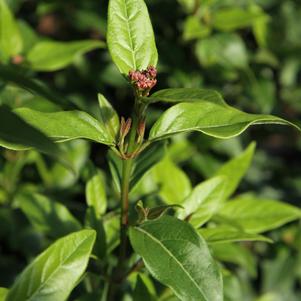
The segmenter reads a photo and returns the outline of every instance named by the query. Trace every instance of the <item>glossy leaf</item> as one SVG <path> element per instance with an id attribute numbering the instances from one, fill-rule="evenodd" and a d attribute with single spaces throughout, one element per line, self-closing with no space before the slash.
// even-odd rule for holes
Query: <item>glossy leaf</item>
<path id="1" fill-rule="evenodd" d="M 18 26 L 14 17 L 12 13 L 7 5 L 5 0 L 0 0 L 0 57 L 2 56 L 6 59 L 11 57 L 20 53 L 22 49 L 22 41 Z"/>
<path id="2" fill-rule="evenodd" d="M 158 58 L 153 31 L 147 8 L 143 0 L 109 0 L 108 21 L 107 41 L 109 50 L 113 60 L 120 72 L 127 75 L 130 70 L 140 70 L 145 69 L 150 65 L 156 65 Z"/>
<path id="3" fill-rule="evenodd" d="M 251 143 L 245 151 L 238 156 L 234 158 L 226 163 L 216 172 L 216 176 L 223 176 L 227 178 L 227 179 L 224 191 L 224 200 L 228 199 L 236 190 L 241 180 L 247 171 L 251 163 L 254 153 L 256 145 L 255 143 Z"/>
<path id="4" fill-rule="evenodd" d="M 56 142 L 62 142 L 82 138 L 109 145 L 113 145 L 114 141 L 109 137 L 101 123 L 85 112 L 81 111 L 64 111 L 51 113 L 47 113 L 36 111 L 26 108 L 21 108 L 14 111 L 16 113 L 27 122 L 41 131 Z"/>
<path id="5" fill-rule="evenodd" d="M 227 220 L 232 221 L 247 232 L 252 233 L 260 233 L 277 228 L 287 223 L 301 218 L 301 210 L 291 205 L 273 200 L 250 198 L 245 198 L 239 199 L 239 198 L 225 204 L 223 208 L 219 211 L 218 215 Z"/>
<path id="6" fill-rule="evenodd" d="M 46 136 L 39 130 L 35 127 L 26 122 L 16 114 L 4 106 L 0 106 L 0 118 L 1 122 L 0 133 L 0 146 L 10 149 L 16 150 L 20 150 L 30 148 L 34 148 L 39 151 L 53 156 L 59 157 L 63 154 L 61 150 Z"/>
<path id="7" fill-rule="evenodd" d="M 35 259 L 20 275 L 10 290 L 6 301 L 26 300 L 37 301 L 51 301 L 55 300 L 60 301 L 66 300 L 85 270 L 90 256 L 95 239 L 95 231 L 91 230 L 84 230 L 70 234 L 60 239 L 53 244 Z"/>
<path id="8" fill-rule="evenodd" d="M 104 47 L 104 43 L 100 41 L 94 40 L 87 40 L 83 41 L 67 42 L 47 41 L 43 41 L 38 43 L 29 51 L 27 55 L 27 59 L 30 64 L 31 68 L 38 71 L 53 71 L 61 69 L 72 63 L 75 57 L 91 50 Z"/>
<path id="9" fill-rule="evenodd" d="M 99 216 L 105 213 L 106 211 L 107 205 L 107 201 L 105 184 L 105 180 L 104 176 L 100 171 L 96 171 L 94 175 L 89 179 L 86 185 L 86 199 L 88 206 L 89 206 L 93 207 L 97 216 Z"/>
<path id="10" fill-rule="evenodd" d="M 211 228 L 200 228 L 199 232 L 209 244 L 222 243 L 234 242 L 243 241 L 259 241 L 272 242 L 272 240 L 267 237 L 260 235 L 256 234 L 248 233 L 240 229 L 234 227 L 224 226 L 217 226 L 219 227 Z"/>
<path id="11" fill-rule="evenodd" d="M 110 135 L 113 140 L 115 141 L 119 132 L 120 123 L 118 114 L 117 113 L 110 103 L 102 94 L 98 94 L 98 99 L 100 110 L 100 120 L 105 127 L 107 131 Z"/>
<path id="12" fill-rule="evenodd" d="M 60 237 L 76 231 L 80 230 L 82 227 L 78 221 L 63 204 L 54 201 L 43 195 L 35 193 L 27 193 L 18 197 L 20 204 L 20 208 L 31 223 L 37 230 L 47 235 L 54 237 Z"/>
<path id="13" fill-rule="evenodd" d="M 224 139 L 234 137 L 240 134 L 248 128 L 249 126 L 259 124 L 271 124 L 292 125 L 300 130 L 297 126 L 281 118 L 270 115 L 248 114 L 232 107 L 226 104 L 219 93 L 215 93 L 215 97 L 208 99 L 199 98 L 199 100 L 193 103 L 189 103 L 192 97 L 191 94 L 195 96 L 196 90 L 187 88 L 180 91 L 182 94 L 181 99 L 183 103 L 177 104 L 168 109 L 156 122 L 153 126 L 150 133 L 149 138 L 152 141 L 157 141 L 178 133 L 185 132 L 198 131 L 210 136 Z M 165 98 L 173 99 L 174 97 L 165 95 Z M 180 100 L 176 95 L 173 102 Z M 179 94 L 179 89 L 175 91 Z"/>
<path id="14" fill-rule="evenodd" d="M 213 214 L 217 212 L 221 205 L 223 200 L 224 194 L 225 184 L 227 179 L 223 177 L 216 177 L 203 182 L 196 186 L 182 204 L 185 210 L 179 210 L 179 218 L 184 219 L 188 217 L 191 224 L 197 228 L 199 227 L 211 218 Z"/>
<path id="15" fill-rule="evenodd" d="M 202 89 L 190 88 L 175 88 L 173 89 L 166 89 L 160 90 L 154 93 L 148 98 L 152 103 L 159 102 L 173 103 L 188 102 L 196 102 L 205 101 L 212 102 L 218 104 L 221 102 L 221 95 L 217 92 L 213 90 Z"/>
<path id="16" fill-rule="evenodd" d="M 130 228 L 130 237 L 132 245 L 135 251 L 142 257 L 147 268 L 154 277 L 165 285 L 171 288 L 181 300 L 210 301 L 222 300 L 222 281 L 220 272 L 216 264 L 212 258 L 205 242 L 195 231 L 192 226 L 185 222 L 169 216 L 164 216 L 159 219 L 152 221 L 148 221 L 137 227 Z"/>

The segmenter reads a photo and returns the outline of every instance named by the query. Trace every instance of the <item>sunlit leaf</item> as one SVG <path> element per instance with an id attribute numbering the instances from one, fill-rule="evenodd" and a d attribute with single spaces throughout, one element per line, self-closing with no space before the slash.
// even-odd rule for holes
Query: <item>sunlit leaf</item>
<path id="1" fill-rule="evenodd" d="M 247 149 L 243 153 L 224 164 L 216 173 L 216 176 L 223 176 L 227 178 L 227 179 L 224 191 L 224 199 L 228 199 L 237 188 L 241 180 L 247 171 L 251 163 L 254 154 L 255 148 L 255 143 L 251 143 Z"/>
<path id="2" fill-rule="evenodd" d="M 105 180 L 104 175 L 100 171 L 96 171 L 93 176 L 89 179 L 86 185 L 86 199 L 88 206 L 89 206 L 93 207 L 97 216 L 99 216 L 105 213 L 106 211 L 107 205 L 107 201 L 105 184 Z"/>
<path id="3" fill-rule="evenodd" d="M 91 230 L 83 230 L 71 234 L 58 240 L 30 263 L 17 279 L 15 283 L 9 291 L 6 301 L 26 300 L 37 301 L 41 301 L 66 300 L 69 295 L 86 269 L 89 258 L 95 239 L 95 231 Z"/>
<path id="4" fill-rule="evenodd" d="M 120 123 L 118 114 L 117 113 L 110 103 L 102 94 L 98 94 L 98 99 L 100 110 L 100 119 L 102 123 L 105 127 L 107 131 L 111 136 L 113 140 L 117 139 L 117 137 L 119 130 Z"/>
<path id="5" fill-rule="evenodd" d="M 153 31 L 147 8 L 143 0 L 109 0 L 108 23 L 108 31 L 107 35 L 108 47 L 113 60 L 122 74 L 127 74 L 131 70 L 140 70 L 145 69 L 150 65 L 156 65 L 158 58 Z"/>
<path id="6" fill-rule="evenodd" d="M 18 54 L 19 54 L 22 49 L 22 41 L 18 26 L 14 17 L 12 13 L 7 5 L 5 0 L 0 0 L 0 59 L 2 55 L 6 59 Z"/>
<path id="7" fill-rule="evenodd" d="M 255 198 L 249 197 L 251 198 L 238 198 L 225 204 L 223 208 L 218 213 L 218 215 L 227 220 L 234 222 L 247 232 L 252 233 L 261 233 L 281 226 L 287 223 L 301 218 L 301 210 L 298 208 L 288 204 L 273 200 Z"/>
<path id="8" fill-rule="evenodd" d="M 215 97 L 205 99 L 199 98 L 197 102 L 194 95 L 199 92 L 195 89 L 176 89 L 174 95 L 172 91 L 166 89 L 165 99 L 171 99 L 170 102 L 182 101 L 182 103 L 177 104 L 165 111 L 152 127 L 149 137 L 150 141 L 155 141 L 163 139 L 175 134 L 183 132 L 187 132 L 198 131 L 213 137 L 225 139 L 237 136 L 246 130 L 250 125 L 265 124 L 273 124 L 290 125 L 300 129 L 294 124 L 276 116 L 245 113 L 226 104 L 219 93 L 215 92 Z M 191 103 L 191 99 L 195 99 L 195 102 Z M 161 95 L 159 99 L 163 97 Z"/>
<path id="9" fill-rule="evenodd" d="M 27 122 L 41 131 L 56 142 L 62 142 L 77 139 L 86 139 L 109 145 L 113 145 L 114 141 L 109 137 L 103 125 L 87 113 L 82 111 L 66 111 L 47 113 L 36 111 L 26 108 L 21 108 L 14 111 L 17 114 Z"/>
<path id="10" fill-rule="evenodd" d="M 219 227 L 209 228 L 202 228 L 198 231 L 204 238 L 207 242 L 211 244 L 216 243 L 226 243 L 230 242 L 247 241 L 259 241 L 272 242 L 272 240 L 267 237 L 261 235 L 250 233 L 244 232 L 243 230 L 228 226 L 217 226 Z"/>
<path id="11" fill-rule="evenodd" d="M 43 41 L 36 44 L 34 46 L 27 54 L 27 59 L 30 64 L 31 68 L 38 71 L 53 71 L 61 69 L 72 63 L 75 57 L 91 50 L 104 47 L 104 43 L 100 41 L 94 40 L 88 40 L 84 41 L 67 42 L 47 41 Z"/>
<path id="12" fill-rule="evenodd" d="M 225 184 L 227 179 L 223 177 L 215 177 L 203 182 L 196 186 L 182 204 L 184 208 L 183 210 L 179 210 L 178 213 L 179 218 L 183 219 L 189 217 L 190 223 L 196 227 L 199 227 L 211 218 L 212 215 L 217 212 L 221 205 L 224 198 L 224 194 Z"/>

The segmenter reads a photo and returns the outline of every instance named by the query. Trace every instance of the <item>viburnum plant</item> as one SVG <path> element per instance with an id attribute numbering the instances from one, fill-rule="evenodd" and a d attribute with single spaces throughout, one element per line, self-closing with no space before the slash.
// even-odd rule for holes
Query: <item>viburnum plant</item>
<path id="1" fill-rule="evenodd" d="M 87 183 L 87 197 L 86 224 L 85 229 L 74 220 L 67 210 L 62 210 L 59 217 L 68 221 L 70 229 L 79 230 L 59 239 L 29 264 L 10 289 L 2 289 L 1 293 L 6 301 L 40 300 L 66 300 L 72 291 L 80 282 L 93 279 L 86 295 L 77 300 L 147 300 L 171 300 L 172 296 L 188 301 L 223 301 L 223 261 L 227 261 L 220 255 L 228 246 L 222 244 L 240 241 L 261 241 L 270 242 L 269 238 L 259 234 L 301 217 L 301 211 L 293 206 L 273 200 L 262 200 L 250 195 L 239 196 L 229 201 L 250 164 L 255 148 L 254 142 L 239 156 L 227 163 L 211 178 L 192 188 L 184 172 L 178 169 L 163 151 L 165 147 L 162 142 L 176 134 L 194 132 L 221 139 L 227 139 L 239 135 L 252 125 L 265 124 L 290 125 L 300 130 L 296 125 L 281 118 L 270 115 L 249 114 L 227 105 L 220 94 L 214 91 L 199 89 L 166 89 L 150 94 L 157 82 L 157 66 L 158 56 L 152 27 L 144 0 L 110 0 L 108 14 L 107 45 L 114 63 L 133 89 L 132 112 L 131 117 L 119 116 L 108 100 L 99 93 L 100 118 L 96 119 L 84 111 L 63 111 L 48 113 L 22 108 L 11 111 L 2 106 L 0 113 L 4 127 L 0 131 L 0 144 L 4 147 L 15 150 L 32 148 L 55 157 L 68 166 L 68 157 L 55 143 L 79 139 L 85 139 L 109 146 L 108 161 L 113 179 L 120 197 L 119 207 L 107 213 L 106 195 L 101 187 L 102 175 L 98 173 Z M 151 183 L 162 184 L 157 193 L 162 203 L 157 206 L 147 206 L 144 201 L 145 191 L 141 186 Z M 146 129 L 149 107 L 158 102 L 163 102 L 172 105 L 155 122 L 150 129 Z M 108 220 L 119 220 L 117 227 L 118 237 L 112 237 L 113 226 L 108 226 Z M 38 194 L 36 202 L 42 206 L 52 206 L 44 196 Z M 21 208 L 30 216 L 32 212 L 21 204 Z M 22 128 L 22 133 L 13 130 Z M 87 269 L 89 258 L 92 262 Z M 59 211 L 58 206 L 52 209 Z"/>

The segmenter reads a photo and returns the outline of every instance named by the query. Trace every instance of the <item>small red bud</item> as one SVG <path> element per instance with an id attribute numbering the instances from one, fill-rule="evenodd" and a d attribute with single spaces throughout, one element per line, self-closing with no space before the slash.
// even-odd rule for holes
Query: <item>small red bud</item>
<path id="1" fill-rule="evenodd" d="M 129 79 L 135 87 L 141 91 L 142 92 L 147 92 L 143 94 L 149 95 L 148 94 L 150 89 L 154 87 L 155 86 L 157 82 L 156 78 L 157 74 L 157 70 L 154 66 L 150 66 L 145 70 L 140 71 L 138 70 L 131 70 L 128 75 Z"/>
<path id="2" fill-rule="evenodd" d="M 129 118 L 125 121 L 124 117 L 121 117 L 120 132 L 120 136 L 124 138 L 125 137 L 126 137 L 130 130 L 132 121 L 131 118 Z"/>
<path id="3" fill-rule="evenodd" d="M 154 77 L 155 79 L 157 75 L 157 71 L 155 67 L 153 66 L 149 66 L 147 69 L 147 71 L 149 75 L 149 77 L 154 79 Z"/>
<path id="4" fill-rule="evenodd" d="M 145 121 L 140 121 L 138 125 L 137 131 L 138 135 L 138 143 L 142 142 L 144 136 L 146 124 L 145 125 Z"/>

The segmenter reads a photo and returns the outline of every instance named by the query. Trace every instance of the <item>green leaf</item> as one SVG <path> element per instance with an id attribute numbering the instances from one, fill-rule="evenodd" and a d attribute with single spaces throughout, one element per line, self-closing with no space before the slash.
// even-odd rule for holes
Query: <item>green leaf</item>
<path id="1" fill-rule="evenodd" d="M 243 40 L 239 35 L 232 33 L 219 33 L 198 41 L 195 49 L 197 58 L 202 66 L 209 67 L 217 65 L 227 69 L 247 69 L 248 65 L 248 59 L 247 50 L 245 44 Z"/>
<path id="2" fill-rule="evenodd" d="M 27 53 L 39 40 L 39 38 L 38 33 L 36 33 L 29 23 L 28 23 L 24 20 L 20 19 L 19 21 L 18 19 L 18 25 L 22 39 L 23 45 L 23 53 Z"/>
<path id="3" fill-rule="evenodd" d="M 121 190 L 121 186 L 122 168 L 122 159 L 112 151 L 110 150 L 108 151 L 107 157 L 110 170 L 112 177 L 112 179 L 116 189 L 120 192 Z"/>
<path id="4" fill-rule="evenodd" d="M 133 189 L 133 193 L 138 195 L 137 196 L 149 194 L 158 194 L 164 203 L 171 205 L 177 204 L 181 204 L 184 200 L 191 192 L 191 184 L 190 180 L 186 174 L 171 160 L 170 156 L 165 156 L 162 160 L 151 169 L 147 172 L 144 175 L 138 183 Z"/>
<path id="5" fill-rule="evenodd" d="M 215 92 L 215 97 L 204 99 L 200 98 L 193 103 L 189 103 L 197 91 L 197 89 L 191 89 L 187 88 L 180 91 L 177 89 L 175 95 L 171 96 L 172 92 L 169 90 L 170 96 L 165 95 L 165 98 L 170 98 L 171 102 L 182 101 L 183 103 L 177 104 L 165 111 L 152 127 L 149 137 L 150 141 L 157 141 L 178 133 L 185 132 L 198 131 L 213 137 L 225 139 L 237 136 L 247 129 L 249 126 L 259 124 L 273 124 L 290 125 L 295 127 L 300 130 L 296 125 L 276 116 L 269 115 L 249 114 L 238 110 L 226 104 L 219 93 Z M 177 96 L 181 91 L 182 96 L 180 100 Z"/>
<path id="6" fill-rule="evenodd" d="M 223 177 L 214 177 L 196 186 L 191 193 L 182 204 L 185 210 L 179 210 L 178 218 L 184 219 L 188 217 L 191 224 L 197 228 L 206 222 L 217 212 L 221 205 L 223 200 L 225 183 L 227 179 Z"/>
<path id="7" fill-rule="evenodd" d="M 153 293 L 149 288 L 143 276 L 138 274 L 137 277 L 136 284 L 133 293 L 133 301 L 142 301 L 140 300 L 147 301 L 155 301 L 156 299 Z"/>
<path id="8" fill-rule="evenodd" d="M 0 301 L 5 301 L 6 299 L 6 297 L 8 293 L 8 289 L 6 288 L 0 287 Z"/>
<path id="9" fill-rule="evenodd" d="M 111 253 L 118 245 L 120 240 L 120 215 L 115 212 L 111 212 L 111 213 L 103 217 L 103 224 L 105 232 L 106 240 L 106 244 L 107 254 Z"/>
<path id="10" fill-rule="evenodd" d="M 113 60 L 121 73 L 127 75 L 130 70 L 140 70 L 145 69 L 150 65 L 156 66 L 158 57 L 152 26 L 144 0 L 110 0 L 108 12 L 108 24 L 107 41 L 109 50 Z"/>
<path id="11" fill-rule="evenodd" d="M 228 199 L 236 190 L 241 180 L 249 168 L 252 158 L 253 158 L 256 145 L 255 143 L 251 143 L 245 151 L 238 156 L 224 164 L 216 173 L 216 176 L 225 176 L 227 179 L 224 191 L 224 200 Z"/>
<path id="12" fill-rule="evenodd" d="M 241 241 L 259 241 L 272 242 L 272 240 L 267 237 L 260 235 L 256 234 L 248 233 L 242 230 L 235 228 L 236 227 L 224 226 L 222 226 L 224 225 L 213 228 L 203 228 L 199 230 L 199 232 L 209 244 L 222 243 L 236 242 Z"/>
<path id="13" fill-rule="evenodd" d="M 6 66 L 0 64 L 0 79 L 6 82 L 12 83 L 26 90 L 35 95 L 41 96 L 59 105 L 64 105 L 64 107 L 75 107 L 71 102 L 71 101 L 57 94 L 51 90 L 45 85 L 39 81 L 35 79 L 30 78 L 29 74 L 24 74 L 24 70 L 21 68 L 13 66 Z"/>
<path id="14" fill-rule="evenodd" d="M 223 208 L 218 212 L 218 216 L 230 221 L 234 221 L 238 225 L 245 231 L 251 233 L 259 233 L 274 229 L 294 220 L 301 218 L 301 210 L 291 205 L 277 201 L 272 200 L 249 198 L 238 198 L 225 204 Z"/>
<path id="15" fill-rule="evenodd" d="M 220 101 L 221 95 L 213 90 L 202 89 L 190 88 L 175 88 L 173 89 L 166 89 L 160 90 L 152 94 L 148 99 L 153 103 L 160 102 L 158 101 L 169 103 L 191 102 L 195 102 L 206 101 L 215 103 L 219 105 Z"/>
<path id="16" fill-rule="evenodd" d="M 268 27 L 270 19 L 268 15 L 264 13 L 263 9 L 258 5 L 254 3 L 255 4 L 252 4 L 250 8 L 254 14 L 256 13 L 262 15 L 255 19 L 252 25 L 252 30 L 257 43 L 261 48 L 267 48 L 268 38 L 268 32 L 269 28 Z"/>
<path id="17" fill-rule="evenodd" d="M 54 162 L 48 167 L 47 163 L 47 159 L 38 154 L 36 154 L 33 158 L 37 166 L 38 171 L 44 182 L 47 187 L 52 189 L 59 190 L 63 189 L 70 188 L 76 183 L 80 175 L 82 168 L 86 165 L 88 158 L 90 154 L 90 145 L 88 141 L 82 140 L 74 140 L 61 144 L 60 146 L 64 151 L 70 163 L 73 172 L 72 172 L 64 166 L 58 162 Z"/>
<path id="18" fill-rule="evenodd" d="M 143 151 L 137 158 L 134 162 L 134 164 L 131 181 L 131 188 L 133 188 L 142 178 L 145 173 L 149 170 L 156 164 L 162 160 L 165 154 L 165 143 L 160 142 L 162 143 L 156 143 L 152 144 Z"/>
<path id="19" fill-rule="evenodd" d="M 0 146 L 10 149 L 16 150 L 20 150 L 30 148 L 34 148 L 39 151 L 53 156 L 58 157 L 62 156 L 63 152 L 46 136 L 41 132 L 33 126 L 26 122 L 16 114 L 12 112 L 5 106 L 0 106 L 0 118 L 1 122 L 0 133 Z"/>
<path id="20" fill-rule="evenodd" d="M 217 301 L 223 299 L 222 284 L 222 280 L 220 272 L 216 264 L 212 258 L 205 242 L 195 231 L 192 226 L 185 222 L 169 216 L 164 216 L 159 219 L 145 222 L 141 226 L 130 228 L 130 240 L 135 251 L 142 257 L 147 268 L 156 279 L 172 289 L 181 300 L 209 301 Z"/>
<path id="21" fill-rule="evenodd" d="M 95 210 L 93 207 L 89 207 L 86 211 L 85 220 L 85 224 L 87 228 L 95 229 L 96 233 L 96 240 L 94 245 L 93 254 L 94 254 L 100 259 L 104 258 L 106 255 L 107 250 L 106 239 L 106 235 L 103 223 L 103 220 L 99 218 L 96 214 Z"/>
<path id="22" fill-rule="evenodd" d="M 253 25 L 258 18 L 262 18 L 263 14 L 261 11 L 248 10 L 240 8 L 224 8 L 226 9 L 221 9 L 216 12 L 213 17 L 213 26 L 217 29 L 223 31 L 232 31 L 243 28 L 248 27 Z"/>
<path id="23" fill-rule="evenodd" d="M 189 13 L 193 13 L 195 10 L 196 4 L 199 4 L 200 0 L 178 0 L 179 4 L 184 8 L 185 12 Z"/>
<path id="24" fill-rule="evenodd" d="M 119 131 L 120 124 L 119 117 L 117 113 L 110 103 L 102 94 L 98 94 L 98 98 L 100 110 L 100 120 L 105 127 L 107 131 L 111 136 L 111 138 L 115 141 L 117 138 Z"/>
<path id="25" fill-rule="evenodd" d="M 78 221 L 63 204 L 54 201 L 43 195 L 36 193 L 25 193 L 19 196 L 20 200 L 20 207 L 23 212 L 33 226 L 39 231 L 48 235 L 52 237 L 60 237 L 79 230 L 83 227 L 81 225 Z"/>
<path id="26" fill-rule="evenodd" d="M 73 289 L 76 285 L 86 268 L 95 239 L 95 231 L 91 230 L 83 230 L 71 234 L 60 239 L 53 244 L 41 254 L 22 272 L 9 292 L 6 301 L 26 300 L 35 301 L 51 301 L 55 300 L 60 301 L 66 300 Z"/>
<path id="27" fill-rule="evenodd" d="M 16 113 L 27 122 L 41 131 L 56 142 L 62 142 L 82 138 L 109 145 L 113 145 L 114 142 L 108 135 L 102 124 L 85 112 L 81 111 L 64 111 L 51 113 L 47 113 L 36 111 L 26 108 L 21 108 L 14 111 Z"/>
<path id="28" fill-rule="evenodd" d="M 22 41 L 18 26 L 14 17 L 8 7 L 5 0 L 0 0 L 0 59 L 2 55 L 6 59 L 18 54 L 22 51 Z"/>
<path id="29" fill-rule="evenodd" d="M 211 244 L 210 246 L 213 253 L 214 258 L 215 258 L 223 262 L 231 263 L 239 265 L 246 269 L 252 276 L 256 276 L 256 263 L 254 255 L 253 255 L 249 249 L 238 244 L 230 243 L 223 243 L 219 244 Z"/>
<path id="30" fill-rule="evenodd" d="M 86 199 L 88 206 L 90 206 L 94 208 L 96 216 L 100 216 L 106 212 L 107 204 L 106 190 L 105 185 L 105 180 L 103 172 L 102 174 L 99 170 L 95 172 L 95 173 L 88 181 L 86 185 Z"/>
<path id="31" fill-rule="evenodd" d="M 190 16 L 185 20 L 183 34 L 183 38 L 185 41 L 189 41 L 195 39 L 201 39 L 208 36 L 211 32 L 211 28 L 207 26 L 202 22 L 198 16 L 193 15 L 191 16 Z"/>
<path id="32" fill-rule="evenodd" d="M 38 43 L 28 52 L 27 56 L 27 60 L 30 64 L 31 68 L 38 71 L 55 71 L 63 68 L 72 63 L 75 57 L 83 54 L 94 49 L 100 48 L 104 48 L 104 43 L 100 41 L 94 40 L 83 40 L 85 41 L 65 42 L 47 41 L 43 41 Z"/>
<path id="33" fill-rule="evenodd" d="M 274 292 L 270 292 L 265 294 L 255 299 L 257 300 L 254 301 L 272 301 L 279 300 L 279 301 L 282 299 L 278 299 L 282 297 L 278 295 L 280 294 L 275 292 Z"/>
<path id="34" fill-rule="evenodd" d="M 189 179 L 187 175 L 174 163 L 173 163 L 169 157 L 165 157 L 162 161 L 153 167 L 150 172 L 151 181 L 159 187 L 159 194 L 163 201 L 168 204 L 182 204 L 184 200 L 189 194 L 191 191 L 191 184 Z"/>

